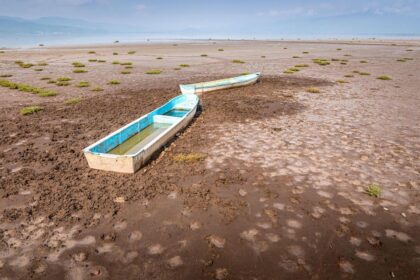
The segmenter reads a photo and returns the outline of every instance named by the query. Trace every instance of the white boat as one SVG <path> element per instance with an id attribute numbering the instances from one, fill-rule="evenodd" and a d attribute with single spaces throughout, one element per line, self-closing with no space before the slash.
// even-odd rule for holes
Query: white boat
<path id="1" fill-rule="evenodd" d="M 83 151 L 90 168 L 125 173 L 134 173 L 141 167 L 174 136 L 178 132 L 187 126 L 194 116 L 200 99 L 195 94 L 183 94 L 174 98 L 164 105 L 145 115 L 121 128 L 109 135 L 86 148 Z"/>
<path id="2" fill-rule="evenodd" d="M 194 84 L 180 85 L 181 92 L 185 94 L 194 94 L 213 91 L 218 90 L 236 87 L 244 86 L 256 83 L 261 76 L 261 72 L 257 72 L 251 74 L 243 75 L 236 77 L 207 82 L 198 83 Z"/>

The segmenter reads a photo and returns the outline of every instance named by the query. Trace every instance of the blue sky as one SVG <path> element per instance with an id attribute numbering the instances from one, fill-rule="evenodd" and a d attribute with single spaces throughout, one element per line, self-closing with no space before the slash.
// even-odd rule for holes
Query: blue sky
<path id="1" fill-rule="evenodd" d="M 420 0 L 378 0 L 374 1 L 360 0 L 290 0 L 286 1 L 260 0 L 243 0 L 239 1 L 219 0 L 146 0 L 140 1 L 130 0 L 0 0 L 0 16 L 13 16 L 31 19 L 51 16 L 81 19 L 113 25 L 130 25 L 142 31 L 170 32 L 191 30 L 205 34 L 220 33 L 249 33 L 260 35 L 289 32 L 298 34 L 315 33 L 323 34 L 340 32 L 344 34 L 383 33 L 411 33 L 420 34 Z"/>

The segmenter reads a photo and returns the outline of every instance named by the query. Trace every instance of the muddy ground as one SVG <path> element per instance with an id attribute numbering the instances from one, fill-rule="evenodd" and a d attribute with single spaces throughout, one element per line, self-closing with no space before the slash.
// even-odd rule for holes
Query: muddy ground
<path id="1" fill-rule="evenodd" d="M 207 76 L 191 69 L 191 76 L 178 78 L 178 72 L 169 77 L 166 88 L 153 77 L 143 83 L 124 81 L 123 86 L 84 96 L 82 102 L 72 105 L 63 104 L 64 99 L 79 95 L 79 88 L 49 99 L 34 97 L 30 94 L 1 89 L 0 136 L 0 275 L 5 279 L 356 279 L 416 279 L 420 273 L 419 213 L 419 112 L 418 81 L 410 74 L 418 66 L 419 50 L 408 53 L 415 59 L 404 64 L 394 62 L 408 47 L 388 45 L 377 50 L 388 55 L 375 62 L 371 55 L 377 52 L 366 45 L 352 46 L 351 70 L 360 68 L 359 59 L 369 60 L 368 71 L 382 70 L 387 58 L 391 67 L 384 74 L 392 75 L 393 81 L 381 81 L 371 77 L 353 77 L 350 84 L 336 83 L 337 78 L 352 71 L 333 64 L 328 68 L 312 65 L 302 74 L 284 75 L 273 71 L 276 61 L 265 62 L 263 58 L 256 58 L 252 65 L 268 65 L 268 72 L 256 85 L 201 95 L 201 111 L 192 123 L 145 167 L 133 175 L 110 173 L 89 169 L 81 151 L 85 147 L 178 94 L 177 83 L 216 79 L 226 75 L 214 74 L 229 62 L 227 58 L 209 67 Z M 289 43 L 287 47 L 325 54 L 328 45 Z M 23 104 L 41 104 L 45 110 L 28 117 L 17 114 Z M 203 156 L 202 161 L 178 162 L 175 157 L 182 153 L 197 153 Z M 381 198 L 370 197 L 365 191 L 372 182 L 381 186 Z M 288 58 L 286 64 L 309 63 L 305 60 Z M 10 66 L 18 54 L 13 53 L 2 64 Z M 12 69 L 15 79 L 25 80 L 19 69 Z M 317 87 L 322 92 L 315 94 L 306 92 L 308 87 Z M 253 48 L 243 42 L 241 52 Z M 267 43 L 264 53 L 269 53 L 273 43 Z M 107 73 L 99 69 L 98 80 Z M 185 46 L 190 51 L 196 46 Z"/>

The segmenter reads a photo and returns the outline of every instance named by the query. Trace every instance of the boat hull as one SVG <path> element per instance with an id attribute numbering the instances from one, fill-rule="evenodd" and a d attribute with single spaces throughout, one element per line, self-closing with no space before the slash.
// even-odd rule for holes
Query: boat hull
<path id="1" fill-rule="evenodd" d="M 258 72 L 252 74 L 231 78 L 214 81 L 201 83 L 184 85 L 180 85 L 180 89 L 183 94 L 197 94 L 225 89 L 245 86 L 253 84 L 257 82 L 262 73 Z"/>
<path id="2" fill-rule="evenodd" d="M 178 104 L 173 107 L 168 106 L 174 99 L 163 106 L 148 114 L 138 119 L 109 135 L 83 150 L 86 159 L 90 168 L 101 170 L 123 173 L 134 173 L 149 161 L 148 160 L 157 152 L 167 143 L 180 131 L 184 129 L 191 121 L 196 113 L 199 100 L 197 96 L 188 95 L 188 99 L 186 103 L 181 103 L 182 109 L 188 109 L 188 111 L 184 116 L 177 118 L 160 114 L 167 109 L 179 108 Z M 120 155 L 108 153 L 129 139 L 133 134 L 133 127 L 144 125 L 151 122 L 147 119 L 153 119 L 152 124 L 157 120 L 160 122 L 169 122 L 169 126 L 164 132 L 153 139 L 143 147 L 134 153 Z M 117 142 L 118 138 L 124 138 Z M 134 133 L 140 133 L 140 130 Z M 188 104 L 188 108 L 184 107 Z"/>

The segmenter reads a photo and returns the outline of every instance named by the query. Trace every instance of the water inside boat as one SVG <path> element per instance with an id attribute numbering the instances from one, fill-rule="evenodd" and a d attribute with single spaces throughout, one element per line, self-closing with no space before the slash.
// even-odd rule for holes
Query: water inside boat
<path id="1" fill-rule="evenodd" d="M 164 115 L 168 116 L 177 117 L 184 117 L 189 111 L 190 110 L 177 109 L 173 109 L 171 110 L 164 114 Z"/>
<path id="2" fill-rule="evenodd" d="M 133 154 L 139 151 L 143 148 L 154 139 L 165 132 L 171 125 L 166 123 L 153 123 L 139 132 L 128 139 L 124 142 L 106 153 L 117 155 L 124 155 Z"/>

